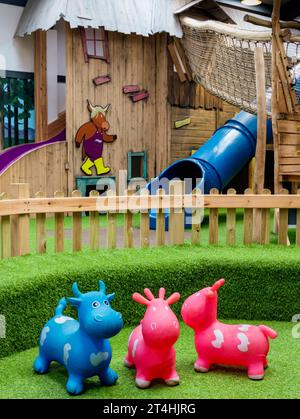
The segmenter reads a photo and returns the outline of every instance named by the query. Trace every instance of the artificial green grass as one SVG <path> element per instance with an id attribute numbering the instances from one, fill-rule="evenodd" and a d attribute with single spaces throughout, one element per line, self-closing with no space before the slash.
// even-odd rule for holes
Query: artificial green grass
<path id="1" fill-rule="evenodd" d="M 126 353 L 128 337 L 132 329 L 127 327 L 117 336 L 112 339 L 113 353 L 112 367 L 119 373 L 118 383 L 112 387 L 102 387 L 96 378 L 87 380 L 86 393 L 75 398 L 88 399 L 92 398 L 111 399 L 146 398 L 144 399 L 208 398 L 300 398 L 300 384 L 299 363 L 300 339 L 294 339 L 291 334 L 293 323 L 273 322 L 267 322 L 266 324 L 278 331 L 278 338 L 270 342 L 269 364 L 264 381 L 255 382 L 248 379 L 245 369 L 214 367 L 212 371 L 206 374 L 196 374 L 192 368 L 196 357 L 193 341 L 193 332 L 181 323 L 181 336 L 176 345 L 177 353 L 177 370 L 180 376 L 181 382 L 179 386 L 174 388 L 168 387 L 162 383 L 156 383 L 150 388 L 146 390 L 140 390 L 135 387 L 134 380 L 134 370 L 128 370 L 123 365 L 123 359 Z M 66 392 L 65 387 L 67 376 L 65 368 L 57 364 L 53 364 L 48 374 L 41 376 L 34 373 L 32 369 L 32 365 L 37 354 L 37 349 L 32 349 L 0 360 L 0 398 L 56 398 L 72 398 Z"/>
<path id="2" fill-rule="evenodd" d="M 168 293 L 176 291 L 182 294 L 181 303 L 189 295 L 206 286 L 212 285 L 217 279 L 224 277 L 227 282 L 220 292 L 219 313 L 222 318 L 239 318 L 290 321 L 293 315 L 300 312 L 300 288 L 299 283 L 300 273 L 299 252 L 298 248 L 266 247 L 207 247 L 184 245 L 186 246 L 143 249 L 88 251 L 75 254 L 70 253 L 23 257 L 0 262 L 0 314 L 6 316 L 7 328 L 6 339 L 0 341 L 0 358 L 35 346 L 42 326 L 52 316 L 57 303 L 62 296 L 71 296 L 71 285 L 76 280 L 83 292 L 94 290 L 101 278 L 105 280 L 109 292 L 116 292 L 115 308 L 122 313 L 127 325 L 136 324 L 141 317 L 142 307 L 132 301 L 131 294 L 148 286 L 155 292 L 164 285 Z M 180 307 L 179 303 L 175 310 L 179 315 Z"/>

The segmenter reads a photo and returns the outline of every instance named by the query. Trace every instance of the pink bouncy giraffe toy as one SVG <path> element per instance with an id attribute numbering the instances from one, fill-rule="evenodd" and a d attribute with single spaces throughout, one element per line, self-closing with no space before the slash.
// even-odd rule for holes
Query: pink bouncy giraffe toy
<path id="1" fill-rule="evenodd" d="M 136 378 L 135 380 L 137 387 L 145 389 L 151 385 L 152 380 L 159 378 L 164 380 L 168 386 L 174 386 L 179 384 L 179 377 L 176 371 L 175 366 L 176 354 L 173 346 L 178 339 L 180 334 L 180 326 L 177 318 L 169 306 L 175 303 L 180 299 L 180 294 L 176 292 L 165 300 L 165 288 L 159 289 L 159 298 L 155 298 L 149 289 L 144 290 L 147 299 L 136 292 L 132 297 L 134 301 L 147 306 L 147 309 L 144 318 L 139 326 L 134 330 L 130 336 L 128 344 L 128 352 L 125 361 L 125 365 L 130 368 L 135 366 L 136 370 Z"/>
<path id="2" fill-rule="evenodd" d="M 264 378 L 264 370 L 268 364 L 267 357 L 269 349 L 269 343 L 268 338 L 275 339 L 278 333 L 266 326 L 234 325 L 228 325 L 218 322 L 217 317 L 218 291 L 220 287 L 224 285 L 225 280 L 221 279 L 215 283 L 212 287 L 205 288 L 189 297 L 183 304 L 181 312 L 184 322 L 195 331 L 195 344 L 198 355 L 198 358 L 194 365 L 196 372 L 208 372 L 212 364 L 217 364 L 235 366 L 243 366 L 247 368 L 249 378 L 255 380 L 260 380 Z"/>

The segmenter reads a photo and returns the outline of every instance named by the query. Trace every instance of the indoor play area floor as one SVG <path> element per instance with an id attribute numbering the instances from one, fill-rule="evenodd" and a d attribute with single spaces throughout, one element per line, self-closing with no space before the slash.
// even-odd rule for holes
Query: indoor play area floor
<path id="1" fill-rule="evenodd" d="M 77 398 L 87 399 L 91 398 L 112 399 L 132 398 L 159 399 L 170 398 L 170 399 L 235 398 L 299 398 L 300 390 L 299 358 L 300 340 L 292 337 L 293 324 L 286 322 L 270 322 L 262 321 L 254 324 L 265 324 L 277 330 L 278 338 L 271 342 L 271 347 L 269 355 L 269 366 L 263 381 L 252 381 L 248 379 L 245 370 L 233 368 L 214 367 L 212 371 L 206 374 L 198 374 L 194 372 L 193 365 L 196 356 L 193 341 L 193 332 L 181 323 L 181 337 L 176 345 L 177 355 L 177 369 L 181 379 L 181 384 L 176 387 L 168 387 L 161 383 L 157 383 L 147 390 L 140 390 L 135 387 L 134 380 L 134 370 L 129 370 L 123 366 L 123 359 L 125 355 L 128 337 L 133 328 L 126 327 L 119 335 L 112 339 L 113 355 L 112 366 L 119 374 L 118 383 L 112 387 L 101 387 L 96 377 L 87 381 L 85 393 Z M 33 372 L 32 365 L 37 353 L 37 347 L 0 360 L 0 399 L 19 399 L 73 398 L 65 392 L 66 370 L 57 364 L 53 364 L 48 375 L 39 376 Z M 240 323 L 238 320 L 232 323 Z"/>

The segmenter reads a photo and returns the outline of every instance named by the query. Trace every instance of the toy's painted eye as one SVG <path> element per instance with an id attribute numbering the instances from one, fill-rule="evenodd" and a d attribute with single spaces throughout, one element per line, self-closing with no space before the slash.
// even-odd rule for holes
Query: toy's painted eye
<path id="1" fill-rule="evenodd" d="M 106 299 L 104 302 L 105 305 L 109 306 L 109 303 Z"/>
<path id="2" fill-rule="evenodd" d="M 96 308 L 99 307 L 100 303 L 98 301 L 94 301 L 96 302 L 93 302 L 92 306 L 94 307 L 92 308 Z"/>

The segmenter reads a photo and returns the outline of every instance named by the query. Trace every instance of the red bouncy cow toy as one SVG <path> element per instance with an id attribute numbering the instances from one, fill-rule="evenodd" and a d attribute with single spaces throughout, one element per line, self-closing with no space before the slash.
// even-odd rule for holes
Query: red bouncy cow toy
<path id="1" fill-rule="evenodd" d="M 136 292 L 133 296 L 133 300 L 148 307 L 142 322 L 132 333 L 129 338 L 128 347 L 128 352 L 124 362 L 127 367 L 136 367 L 136 385 L 140 388 L 146 388 L 151 385 L 151 381 L 157 378 L 163 379 L 167 385 L 173 386 L 179 384 L 179 377 L 175 368 L 175 361 L 176 355 L 173 346 L 179 337 L 180 333 L 179 321 L 169 306 L 175 303 L 180 299 L 180 294 L 176 292 L 165 300 L 165 289 L 161 288 L 159 291 L 159 298 L 155 298 L 149 289 L 144 290 L 147 299 Z"/>
<path id="2" fill-rule="evenodd" d="M 225 280 L 221 279 L 211 287 L 205 288 L 189 297 L 183 304 L 181 312 L 184 322 L 195 331 L 195 344 L 198 355 L 198 358 L 194 365 L 196 372 L 208 372 L 212 364 L 218 364 L 236 366 L 245 366 L 248 370 L 248 378 L 255 380 L 260 380 L 264 378 L 264 369 L 268 366 L 267 358 L 269 347 L 268 337 L 272 339 L 277 338 L 277 333 L 269 327 L 263 326 L 237 325 L 228 325 L 221 323 L 217 320 L 218 289 L 225 284 Z"/>

